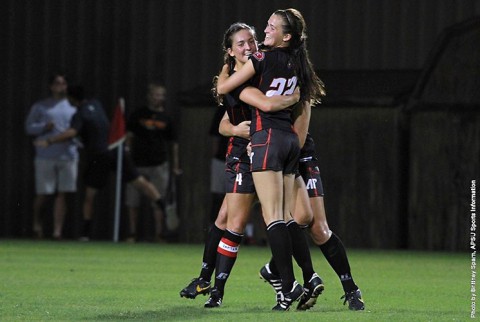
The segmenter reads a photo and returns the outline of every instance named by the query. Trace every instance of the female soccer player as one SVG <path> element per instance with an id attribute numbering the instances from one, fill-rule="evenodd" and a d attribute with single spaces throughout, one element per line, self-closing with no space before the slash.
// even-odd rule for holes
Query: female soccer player
<path id="1" fill-rule="evenodd" d="M 227 193 L 214 225 L 210 229 L 205 246 L 203 260 L 202 269 L 198 278 L 193 279 L 191 283 L 180 292 L 180 296 L 188 298 L 194 298 L 199 294 L 207 294 L 210 290 L 210 279 L 215 267 L 216 275 L 215 286 L 211 291 L 210 297 L 204 307 L 216 307 L 221 305 L 223 298 L 225 283 L 233 267 L 253 200 L 255 191 L 250 170 L 250 162 L 246 148 L 249 142 L 249 129 L 251 116 L 250 107 L 238 99 L 238 95 L 233 94 L 222 97 L 223 103 L 226 107 L 226 113 L 220 125 L 220 133 L 230 137 L 226 158 L 226 176 L 225 180 Z M 229 70 L 233 73 L 240 69 L 248 60 L 249 55 L 257 51 L 257 45 L 254 29 L 243 23 L 234 23 L 225 32 L 223 45 L 225 53 L 224 63 L 229 66 Z M 252 104 L 262 105 L 267 108 L 285 108 L 297 102 L 300 95 L 282 96 L 267 98 L 258 89 L 250 88 L 245 91 L 244 95 L 250 97 Z"/>

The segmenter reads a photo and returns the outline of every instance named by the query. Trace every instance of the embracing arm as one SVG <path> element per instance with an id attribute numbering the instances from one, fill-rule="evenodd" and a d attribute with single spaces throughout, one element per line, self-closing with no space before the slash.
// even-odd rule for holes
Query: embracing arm
<path id="1" fill-rule="evenodd" d="M 220 74 L 218 78 L 217 85 L 217 94 L 222 95 L 227 94 L 239 86 L 243 84 L 255 75 L 255 70 L 252 61 L 248 60 L 246 64 L 238 71 L 229 76 L 229 69 L 227 64 L 224 65 Z"/>
<path id="2" fill-rule="evenodd" d="M 250 125 L 251 121 L 244 121 L 238 124 L 239 125 L 234 125 L 231 123 L 227 113 L 226 111 L 222 119 L 219 124 L 219 133 L 224 136 L 236 136 L 248 139 L 250 138 Z"/>
<path id="3" fill-rule="evenodd" d="M 300 97 L 300 91 L 298 87 L 292 95 L 276 95 L 268 97 L 262 92 L 258 89 L 250 86 L 242 90 L 242 91 L 239 97 L 242 101 L 261 110 L 265 112 L 273 112 L 281 110 L 286 108 L 295 104 L 299 101 Z"/>
<path id="4" fill-rule="evenodd" d="M 48 139 L 38 140 L 34 141 L 34 145 L 37 146 L 42 147 L 46 147 L 52 144 L 65 141 L 77 136 L 77 130 L 73 128 L 70 128 L 57 135 L 47 138 Z"/>

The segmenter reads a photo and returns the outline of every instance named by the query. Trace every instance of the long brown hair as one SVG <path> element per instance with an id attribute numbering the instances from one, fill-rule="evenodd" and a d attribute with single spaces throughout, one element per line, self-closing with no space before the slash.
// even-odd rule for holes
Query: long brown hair
<path id="1" fill-rule="evenodd" d="M 283 33 L 291 35 L 290 43 L 288 47 L 291 55 L 299 83 L 301 96 L 300 101 L 309 101 L 313 104 L 320 103 L 322 97 L 326 95 L 325 85 L 314 71 L 313 65 L 310 60 L 306 44 L 307 37 L 306 32 L 306 24 L 302 14 L 296 9 L 291 8 L 283 10 L 276 10 L 273 14 L 281 17 L 283 21 L 282 28 Z"/>

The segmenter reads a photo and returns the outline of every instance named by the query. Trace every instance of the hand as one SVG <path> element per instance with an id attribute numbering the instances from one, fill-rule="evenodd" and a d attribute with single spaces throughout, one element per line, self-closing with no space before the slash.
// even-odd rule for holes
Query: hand
<path id="1" fill-rule="evenodd" d="M 250 127 L 251 121 L 244 121 L 233 127 L 234 128 L 235 136 L 241 137 L 246 139 L 250 139 Z"/>
<path id="2" fill-rule="evenodd" d="M 221 74 L 226 74 L 228 76 L 230 69 L 229 71 L 229 66 L 228 64 L 224 64 L 222 67 Z"/>
<path id="3" fill-rule="evenodd" d="M 294 94 L 293 92 L 292 97 L 296 100 L 295 104 L 296 103 L 300 100 L 300 88 L 297 86 L 295 89 Z"/>
<path id="4" fill-rule="evenodd" d="M 45 132 L 48 132 L 54 129 L 55 126 L 53 122 L 50 121 L 46 123 L 44 129 Z"/>
<path id="5" fill-rule="evenodd" d="M 49 146 L 49 144 L 48 140 L 42 139 L 37 139 L 39 140 L 35 140 L 33 143 L 34 146 L 39 147 L 45 148 Z"/>

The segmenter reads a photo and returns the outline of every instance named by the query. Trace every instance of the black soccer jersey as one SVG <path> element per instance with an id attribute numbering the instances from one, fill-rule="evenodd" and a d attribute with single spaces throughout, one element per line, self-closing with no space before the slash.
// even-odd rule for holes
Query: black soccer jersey
<path id="1" fill-rule="evenodd" d="M 250 84 L 246 83 L 234 89 L 231 93 L 224 96 L 224 105 L 230 121 L 233 125 L 237 125 L 244 121 L 248 121 L 251 120 L 251 110 L 249 105 L 243 102 L 238 98 L 242 90 Z M 245 162 L 250 163 L 249 157 L 246 152 L 246 147 L 250 141 L 246 139 L 239 137 L 234 136 L 230 138 L 227 150 L 227 156 L 230 155 L 239 158 L 241 162 Z"/>
<path id="2" fill-rule="evenodd" d="M 268 97 L 276 95 L 287 95 L 293 93 L 297 85 L 297 78 L 295 74 L 294 65 L 290 61 L 288 52 L 283 48 L 276 48 L 269 51 L 255 53 L 249 58 L 251 59 L 256 73 L 251 81 L 252 85 L 258 88 Z M 289 131 L 293 131 L 292 127 L 291 108 L 287 108 L 276 112 L 264 112 L 255 108 L 252 111 L 252 119 L 251 134 L 260 130 L 271 128 L 281 129 Z"/>

